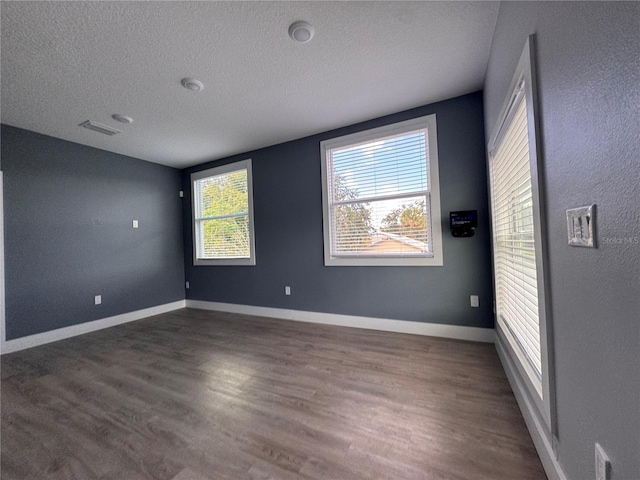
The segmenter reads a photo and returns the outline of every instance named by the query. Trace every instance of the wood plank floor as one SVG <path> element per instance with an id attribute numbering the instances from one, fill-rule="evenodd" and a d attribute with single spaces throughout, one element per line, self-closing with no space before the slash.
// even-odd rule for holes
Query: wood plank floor
<path id="1" fill-rule="evenodd" d="M 396 479 L 546 479 L 493 345 L 184 309 L 2 357 L 1 424 L 1 479 L 152 479 L 175 480 L 229 479 Z"/>

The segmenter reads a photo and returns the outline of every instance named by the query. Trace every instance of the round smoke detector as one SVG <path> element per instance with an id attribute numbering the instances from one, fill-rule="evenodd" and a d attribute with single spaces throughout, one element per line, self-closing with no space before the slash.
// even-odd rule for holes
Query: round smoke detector
<path id="1" fill-rule="evenodd" d="M 308 23 L 304 21 L 297 21 L 290 25 L 288 32 L 290 37 L 295 41 L 301 43 L 305 43 L 311 40 L 314 34 L 314 30 L 313 26 Z"/>
<path id="2" fill-rule="evenodd" d="M 201 91 L 204 87 L 203 83 L 198 80 L 191 78 L 185 78 L 183 79 L 182 79 L 181 83 L 183 87 L 192 91 L 197 92 Z"/>
<path id="3" fill-rule="evenodd" d="M 111 116 L 115 120 L 122 123 L 128 124 L 133 122 L 133 120 L 131 117 L 119 114 L 115 114 Z"/>

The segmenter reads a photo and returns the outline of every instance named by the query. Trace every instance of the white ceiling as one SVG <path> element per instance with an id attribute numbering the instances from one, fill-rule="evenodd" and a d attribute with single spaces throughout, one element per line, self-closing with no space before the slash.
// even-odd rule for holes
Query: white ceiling
<path id="1" fill-rule="evenodd" d="M 329 130 L 482 89 L 499 3 L 475 1 L 437 2 L 332 2 L 318 1 L 284 2 L 261 1 L 253 2 L 15 2 L 1 1 L 1 111 L 3 123 L 101 149 L 180 168 Z M 315 37 L 305 45 L 293 42 L 288 36 L 288 26 L 296 20 L 305 20 L 315 27 Z M 112 138 L 77 126 L 89 119 L 123 131 Z M 182 77 L 196 77 L 206 88 L 198 94 L 180 87 Z M 127 126 L 110 118 L 116 113 L 132 116 L 135 121 Z"/>

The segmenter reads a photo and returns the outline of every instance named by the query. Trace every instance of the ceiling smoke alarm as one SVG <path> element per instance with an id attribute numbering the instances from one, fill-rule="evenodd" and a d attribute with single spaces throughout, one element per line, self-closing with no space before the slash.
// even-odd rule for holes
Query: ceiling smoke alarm
<path id="1" fill-rule="evenodd" d="M 301 43 L 305 43 L 311 40 L 314 34 L 314 30 L 313 26 L 308 23 L 304 21 L 297 21 L 290 25 L 288 32 L 290 37 L 295 41 Z"/>
<path id="2" fill-rule="evenodd" d="M 121 123 L 123 123 L 128 124 L 133 122 L 133 121 L 132 117 L 127 116 L 119 114 L 115 114 L 111 117 L 115 120 Z"/>
<path id="3" fill-rule="evenodd" d="M 190 78 L 183 78 L 181 82 L 182 86 L 187 89 L 196 92 L 198 92 L 204 89 L 204 87 L 203 83 L 196 79 Z"/>

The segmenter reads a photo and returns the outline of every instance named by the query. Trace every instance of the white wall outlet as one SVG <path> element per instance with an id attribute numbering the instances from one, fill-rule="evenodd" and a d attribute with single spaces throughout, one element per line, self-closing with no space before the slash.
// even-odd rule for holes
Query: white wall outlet
<path id="1" fill-rule="evenodd" d="M 595 464 L 596 480 L 609 480 L 610 478 L 611 463 L 608 457 L 598 442 L 595 445 Z"/>
<path id="2" fill-rule="evenodd" d="M 291 291 L 290 286 L 285 286 L 285 295 L 291 295 Z"/>
<path id="3" fill-rule="evenodd" d="M 94 304 L 96 305 L 100 305 L 102 303 L 101 296 L 102 295 L 96 295 L 94 298 Z"/>
<path id="4" fill-rule="evenodd" d="M 179 197 L 182 198 L 184 197 L 184 193 L 181 189 L 181 191 L 179 191 Z"/>
<path id="5" fill-rule="evenodd" d="M 133 228 L 138 228 L 139 224 L 138 225 L 138 220 L 133 220 Z"/>
<path id="6" fill-rule="evenodd" d="M 566 210 L 568 238 L 568 244 L 572 246 L 586 247 L 595 248 L 595 205 L 588 206 L 571 209 Z"/>
<path id="7" fill-rule="evenodd" d="M 473 307 L 479 307 L 479 296 L 477 295 L 471 295 L 470 298 L 470 306 Z"/>
<path id="8" fill-rule="evenodd" d="M 189 289 L 190 287 L 190 282 L 188 281 L 186 281 L 185 286 L 186 289 Z"/>

